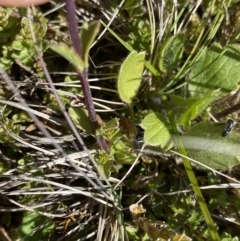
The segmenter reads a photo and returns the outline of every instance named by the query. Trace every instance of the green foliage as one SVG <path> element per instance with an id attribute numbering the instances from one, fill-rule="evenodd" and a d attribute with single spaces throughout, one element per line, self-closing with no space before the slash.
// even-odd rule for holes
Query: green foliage
<path id="1" fill-rule="evenodd" d="M 100 26 L 100 22 L 99 21 L 95 21 L 88 24 L 89 23 L 84 23 L 81 30 L 81 35 L 80 35 L 82 43 L 83 49 L 83 59 L 85 67 L 88 68 L 88 57 L 90 49 L 91 46 L 96 36 L 99 31 Z"/>
<path id="2" fill-rule="evenodd" d="M 134 51 L 130 53 L 121 66 L 121 67 L 118 78 L 118 92 L 122 100 L 127 103 L 130 104 L 136 96 L 141 83 L 142 75 L 144 67 L 145 52 L 138 53 Z"/>
<path id="3" fill-rule="evenodd" d="M 11 145 L 11 148 L 8 149 L 8 155 L 14 155 L 14 152 L 16 152 L 20 149 L 14 144 L 15 142 L 14 135 L 18 136 L 19 135 L 21 126 L 15 123 L 15 121 L 6 117 L 5 117 L 1 119 L 0 132 L 0 144 L 7 145 Z M 11 169 L 11 163 L 1 156 L 0 157 L 0 173 L 3 173 L 9 170 L 10 167 Z"/>
<path id="4" fill-rule="evenodd" d="M 224 233 L 221 237 L 221 241 L 239 241 L 239 237 L 235 236 L 236 237 L 233 237 L 227 233 Z"/>
<path id="5" fill-rule="evenodd" d="M 59 105 L 56 99 L 56 98 L 53 93 L 49 92 L 47 93 L 45 93 L 42 99 L 42 103 L 54 111 L 56 114 L 57 115 L 61 116 L 62 114 L 62 110 Z M 60 92 L 59 95 L 63 104 L 64 105 L 69 106 L 70 98 L 68 95 L 67 97 L 65 92 Z"/>
<path id="6" fill-rule="evenodd" d="M 187 151 L 189 157 L 205 165 L 214 169 L 224 170 L 229 169 L 236 165 L 240 165 L 240 151 L 238 147 L 240 142 L 240 134 L 236 132 L 231 133 L 228 137 L 222 137 L 221 133 L 225 127 L 225 122 L 224 124 L 218 123 L 203 122 L 193 127 L 188 131 L 186 133 L 182 139 L 183 144 Z M 202 169 L 204 167 L 198 166 Z"/>
<path id="7" fill-rule="evenodd" d="M 138 20 L 133 22 L 131 29 L 131 31 L 128 36 L 129 38 L 127 42 L 136 50 L 141 51 L 146 51 L 150 48 L 149 47 L 151 40 L 151 33 L 149 30 L 150 26 L 148 21 L 144 19 L 140 19 Z"/>
<path id="8" fill-rule="evenodd" d="M 66 44 L 62 43 L 60 44 L 54 44 L 50 45 L 50 47 L 53 51 L 57 53 L 66 59 L 76 68 L 80 71 L 83 71 L 85 67 L 86 67 L 84 62 L 75 51 L 74 49 L 67 46 Z"/>
<path id="9" fill-rule="evenodd" d="M 21 126 L 16 124 L 15 123 L 14 121 L 8 118 L 4 118 L 4 122 L 1 123 L 0 130 L 0 143 L 12 143 L 14 142 L 14 138 L 11 135 L 10 136 L 8 131 L 10 131 L 14 134 L 18 136 L 19 135 Z"/>
<path id="10" fill-rule="evenodd" d="M 26 212 L 25 216 L 23 220 L 23 224 L 19 230 L 20 237 L 25 240 L 27 241 L 38 240 L 48 240 L 48 238 L 54 226 L 54 225 L 50 218 L 43 216 L 39 215 L 38 213 L 30 212 Z"/>
<path id="11" fill-rule="evenodd" d="M 160 51 L 159 64 L 159 69 L 164 73 L 168 72 L 169 73 L 180 64 L 180 60 L 181 60 L 184 48 L 184 46 L 185 34 L 181 33 L 177 34 L 168 39 L 167 41 L 161 49 Z"/>
<path id="12" fill-rule="evenodd" d="M 0 50 L 0 66 L 4 68 L 8 72 L 11 70 L 9 69 L 14 62 L 21 64 L 30 68 L 34 67 L 37 71 L 40 77 L 43 77 L 42 71 L 36 63 L 34 59 L 37 58 L 37 54 L 35 50 L 35 44 L 40 48 L 42 52 L 46 51 L 48 47 L 48 41 L 44 38 L 47 30 L 47 20 L 40 12 L 36 11 L 36 15 L 33 22 L 29 20 L 25 16 L 22 17 L 19 11 L 15 9 L 1 9 L 1 15 L 4 16 L 2 24 L 3 25 L 1 35 L 5 40 L 8 39 L 8 41 L 1 41 Z M 30 29 L 30 24 L 33 30 L 33 34 L 36 39 L 36 43 L 32 40 L 32 35 Z"/>
<path id="13" fill-rule="evenodd" d="M 76 127 L 84 131 L 89 134 L 90 134 L 94 135 L 93 130 L 88 114 L 88 112 L 84 109 L 82 109 L 78 107 L 71 107 L 68 109 L 68 113 Z"/>
<path id="14" fill-rule="evenodd" d="M 139 241 L 140 239 L 140 238 L 137 232 L 138 232 L 137 228 L 136 228 L 132 226 L 128 226 L 127 225 L 126 230 L 128 234 L 129 239 L 133 241 Z"/>
<path id="15" fill-rule="evenodd" d="M 47 27 L 47 21 L 45 18 L 41 17 L 39 18 L 39 22 L 35 21 L 31 23 L 30 22 L 26 17 L 23 17 L 21 21 L 21 28 L 20 32 L 16 37 L 12 44 L 13 51 L 12 56 L 13 59 L 17 59 L 23 64 L 28 65 L 30 60 L 31 62 L 33 57 L 37 56 L 34 46 L 37 44 L 38 47 L 44 52 L 48 47 L 48 41 L 45 40 L 44 37 L 46 33 Z M 36 39 L 36 43 L 35 44 L 32 39 L 32 35 L 29 26 L 32 23 L 33 33 Z"/>
<path id="16" fill-rule="evenodd" d="M 131 165 L 135 160 L 137 156 L 135 152 L 133 150 L 131 144 L 127 139 L 127 138 L 122 139 L 124 140 L 120 140 L 117 142 L 115 144 L 112 148 L 111 151 L 113 153 L 116 160 L 118 164 L 125 165 Z"/>
<path id="17" fill-rule="evenodd" d="M 168 149 L 172 147 L 171 135 L 169 129 L 169 125 L 167 121 L 162 114 L 158 113 L 151 113 L 145 117 L 141 124 L 141 127 L 145 130 L 144 133 L 144 141 L 149 145 L 150 145 L 154 146 L 159 145 L 164 149 Z"/>
<path id="18" fill-rule="evenodd" d="M 206 48 L 202 52 L 198 60 L 193 65 L 188 83 L 189 83 L 189 89 L 193 98 L 203 97 L 202 96 L 210 91 L 216 90 L 220 89 L 219 97 L 224 95 L 237 88 L 239 82 L 240 68 L 240 49 L 238 45 L 228 45 L 223 47 L 218 44 L 215 44 L 208 49 Z"/>
<path id="19" fill-rule="evenodd" d="M 19 164 L 18 169 L 19 173 L 23 173 L 32 169 L 33 167 L 34 166 L 29 166 L 27 165 L 33 161 L 33 160 L 32 156 L 28 154 L 24 155 L 21 159 L 18 160 L 18 166 Z M 35 167 L 37 167 L 36 165 Z"/>
<path id="20" fill-rule="evenodd" d="M 192 98 L 184 99 L 179 96 L 171 96 L 171 99 L 174 105 L 179 111 L 180 118 L 177 121 L 177 123 L 182 125 L 184 128 L 188 128 L 190 125 L 192 120 L 193 120 L 203 112 L 213 101 L 217 99 L 216 94 L 219 91 L 214 91 L 216 92 L 211 92 L 207 93 L 200 98 L 196 98 L 194 99 Z"/>
<path id="21" fill-rule="evenodd" d="M 80 37 L 81 37 L 83 52 L 83 56 L 79 56 L 75 51 L 74 49 L 69 47 L 65 44 L 64 43 L 58 44 L 52 44 L 50 47 L 53 51 L 57 53 L 69 61 L 74 67 L 80 71 L 82 71 L 86 68 L 88 68 L 88 56 L 90 49 L 91 46 L 99 30 L 100 24 L 101 23 L 96 21 L 89 24 L 88 23 L 84 23 L 82 27 Z"/>
<path id="22" fill-rule="evenodd" d="M 111 174 L 111 170 L 114 157 L 110 154 L 107 154 L 107 153 L 103 151 L 100 151 L 94 156 L 99 168 L 100 168 L 101 171 L 103 175 L 107 178 L 109 178 Z"/>
<path id="23" fill-rule="evenodd" d="M 0 7 L 0 18 L 1 18 L 0 22 L 0 26 L 1 38 L 0 42 L 5 42 L 6 44 L 6 38 L 8 38 L 12 37 L 16 34 L 19 29 L 18 20 L 19 19 L 18 14 L 18 10 L 17 10 L 13 8 L 4 8 Z"/>
<path id="24" fill-rule="evenodd" d="M 18 113 L 13 115 L 12 117 L 12 121 L 13 119 L 15 123 L 31 122 L 32 120 L 27 113 L 23 111 L 19 111 Z"/>
<path id="25" fill-rule="evenodd" d="M 142 7 L 143 3 L 143 0 L 128 0 L 124 2 L 123 7 L 124 10 L 122 10 L 123 15 L 124 15 L 131 19 L 133 18 L 135 19 L 142 16 L 144 13 L 144 8 Z"/>
<path id="26" fill-rule="evenodd" d="M 119 122 L 117 118 L 114 118 L 105 123 L 101 123 L 101 127 L 97 130 L 97 135 L 101 135 L 105 138 L 113 145 L 121 136 L 119 125 Z"/>
<path id="27" fill-rule="evenodd" d="M 115 119 L 112 119 L 106 123 L 102 123 L 102 125 L 97 131 L 97 135 L 101 134 L 107 141 L 109 143 L 110 149 L 110 154 L 112 155 L 109 155 L 110 161 L 112 161 L 112 156 L 113 156 L 117 163 L 122 165 L 127 164 L 129 164 L 128 165 L 133 163 L 136 157 L 136 153 L 132 151 L 132 139 L 128 136 L 122 132 L 121 128 L 120 128 L 118 119 L 114 118 Z"/>
<path id="28" fill-rule="evenodd" d="M 79 81 L 76 77 L 72 76 L 66 76 L 64 80 L 65 84 L 66 82 L 66 87 L 63 88 L 63 90 L 69 92 L 69 93 L 73 93 L 77 95 L 81 95 L 83 94 L 82 91 L 81 86 L 78 84 L 79 82 L 75 84 L 71 84 L 71 82 L 76 81 L 74 82 Z"/>

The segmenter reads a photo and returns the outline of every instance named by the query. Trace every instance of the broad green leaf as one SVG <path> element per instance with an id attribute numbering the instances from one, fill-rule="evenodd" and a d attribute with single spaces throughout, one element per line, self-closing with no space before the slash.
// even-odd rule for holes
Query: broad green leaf
<path id="1" fill-rule="evenodd" d="M 180 139 L 184 146 L 187 151 L 188 157 L 189 157 L 214 169 L 224 170 L 229 169 L 236 165 L 240 165 L 240 147 L 239 149 L 240 141 L 240 134 L 234 131 L 229 135 L 225 137 L 222 137 L 222 133 L 225 127 L 226 123 L 218 123 L 204 122 L 196 125 L 188 131 Z"/>
<path id="2" fill-rule="evenodd" d="M 85 109 L 81 109 L 78 107 L 70 107 L 68 111 L 68 113 L 72 120 L 75 125 L 80 129 L 88 133 L 89 134 L 94 134 L 92 126 L 87 112 Z"/>
<path id="3" fill-rule="evenodd" d="M 203 96 L 202 98 L 197 99 L 184 99 L 178 96 L 172 96 L 172 99 L 175 105 L 180 105 L 182 112 L 182 113 L 178 121 L 177 122 L 182 124 L 184 128 L 185 128 L 189 127 L 191 120 L 195 119 L 195 118 L 203 112 L 212 102 L 216 100 L 215 92 L 211 92 L 213 93 L 208 93 Z"/>
<path id="4" fill-rule="evenodd" d="M 33 212 L 26 212 L 26 214 L 24 216 L 23 223 L 21 227 L 19 229 L 19 233 L 22 241 L 23 240 L 29 241 L 36 240 L 47 240 L 51 233 L 53 228 L 54 228 L 54 225 L 50 218 L 43 216 Z M 41 228 L 39 229 L 37 228 L 41 226 Z"/>
<path id="5" fill-rule="evenodd" d="M 171 139 L 171 135 L 168 129 L 169 125 L 163 115 L 159 113 L 151 113 L 145 117 L 141 124 L 141 126 L 144 130 L 144 139 L 145 143 L 150 144 L 148 145 L 156 146 L 160 145 L 163 149 L 168 149 L 171 147 L 172 143 Z"/>
<path id="6" fill-rule="evenodd" d="M 76 68 L 80 71 L 83 71 L 85 67 L 83 60 L 81 59 L 74 49 L 67 46 L 66 44 L 62 43 L 60 44 L 54 44 L 50 45 L 50 47 L 53 51 L 57 53 L 66 59 Z"/>
<path id="7" fill-rule="evenodd" d="M 99 31 L 100 26 L 100 22 L 98 21 L 94 21 L 89 24 L 88 23 L 84 23 L 81 30 L 81 38 L 83 49 L 83 60 L 87 69 L 88 66 L 88 56 L 90 48 L 96 36 Z"/>
<path id="8" fill-rule="evenodd" d="M 142 74 L 144 67 L 145 52 L 137 53 L 136 51 L 132 51 L 128 56 L 123 63 L 120 69 L 120 72 L 118 78 L 118 92 L 120 96 L 123 101 L 130 104 L 132 101 L 136 96 L 141 83 L 142 75 Z"/>
<path id="9" fill-rule="evenodd" d="M 184 41 L 185 35 L 182 33 L 180 33 L 173 36 L 169 39 L 168 40 L 163 47 L 160 52 L 159 64 L 159 68 L 163 73 L 168 72 L 177 67 L 182 57 L 183 52 L 184 48 Z"/>
<path id="10" fill-rule="evenodd" d="M 215 44 L 208 49 L 204 50 L 200 57 L 193 66 L 190 75 L 189 82 L 189 89 L 191 93 L 192 97 L 198 98 L 202 96 L 210 91 L 220 89 L 219 96 L 222 96 L 237 88 L 239 82 L 240 70 L 240 45 L 229 45 L 225 47 L 221 47 L 219 44 Z"/>

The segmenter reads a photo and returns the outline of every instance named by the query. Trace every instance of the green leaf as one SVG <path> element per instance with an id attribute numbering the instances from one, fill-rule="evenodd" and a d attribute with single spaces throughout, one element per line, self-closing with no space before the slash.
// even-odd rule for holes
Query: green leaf
<path id="1" fill-rule="evenodd" d="M 96 131 L 96 135 L 102 135 L 107 142 L 109 143 L 111 156 L 114 156 L 114 160 L 119 164 L 123 164 L 122 165 L 126 164 L 128 165 L 133 163 L 137 156 L 136 154 L 132 149 L 132 140 L 127 137 L 126 136 L 122 130 L 119 125 L 119 120 L 118 118 L 114 118 L 109 121 L 105 123 L 102 123 L 101 127 Z"/>
<path id="2" fill-rule="evenodd" d="M 216 44 L 207 49 L 205 49 L 202 53 L 200 57 L 197 61 L 193 66 L 190 74 L 189 85 L 189 89 L 192 96 L 198 98 L 210 91 L 220 89 L 219 95 L 222 96 L 237 88 L 239 80 L 240 70 L 240 45 L 229 45 L 225 47 Z"/>
<path id="3" fill-rule="evenodd" d="M 196 125 L 192 128 L 180 139 L 183 143 L 184 147 L 187 151 L 187 155 L 191 158 L 214 169 L 224 170 L 229 169 L 236 165 L 240 165 L 240 147 L 239 149 L 240 141 L 240 134 L 234 131 L 230 135 L 226 137 L 222 137 L 222 131 L 224 130 L 226 123 L 212 123 L 207 121 Z"/>
<path id="4" fill-rule="evenodd" d="M 118 140 L 111 148 L 111 152 L 114 156 L 115 159 L 118 164 L 125 165 L 129 165 L 133 164 L 133 163 L 137 157 L 136 153 L 132 150 L 132 148 L 127 141 L 128 140 L 121 141 L 123 140 Z"/>
<path id="5" fill-rule="evenodd" d="M 16 115 L 15 113 L 12 117 L 12 121 L 13 119 L 15 123 L 31 122 L 32 120 L 29 116 L 25 111 L 20 111 L 20 109 Z"/>
<path id="6" fill-rule="evenodd" d="M 99 167 L 102 172 L 103 175 L 107 178 L 109 178 L 111 174 L 111 169 L 113 162 L 114 158 L 113 155 L 109 154 L 104 151 L 99 151 L 99 152 L 94 155 L 96 156 L 94 156 L 97 163 Z"/>
<path id="7" fill-rule="evenodd" d="M 26 212 L 25 216 L 24 217 L 22 226 L 19 229 L 19 233 L 22 239 L 21 240 L 31 241 L 34 240 L 48 240 L 48 238 L 54 226 L 54 225 L 50 218 L 43 216 L 33 212 Z M 41 228 L 34 231 L 34 229 L 40 227 L 41 225 Z"/>
<path id="8" fill-rule="evenodd" d="M 179 104 L 183 107 L 185 107 L 179 120 L 177 122 L 182 124 L 184 128 L 186 128 L 190 126 L 190 122 L 203 112 L 212 102 L 216 100 L 217 97 L 215 96 L 216 92 L 211 92 L 206 94 L 201 98 L 197 99 L 184 99 L 180 97 L 176 96 L 173 96 L 174 102 L 179 105 Z"/>
<path id="9" fill-rule="evenodd" d="M 83 49 L 83 60 L 85 64 L 86 68 L 88 68 L 88 53 L 89 55 L 90 48 L 96 36 L 99 31 L 100 27 L 100 22 L 98 21 L 94 21 L 89 24 L 88 23 L 84 23 L 81 30 L 81 38 Z"/>
<path id="10" fill-rule="evenodd" d="M 163 149 L 168 149 L 172 147 L 171 135 L 168 129 L 169 125 L 163 115 L 159 113 L 151 113 L 145 117 L 141 124 L 141 127 L 145 130 L 144 133 L 144 142 L 148 144 L 154 146 L 160 145 Z"/>
<path id="11" fill-rule="evenodd" d="M 138 229 L 136 227 L 132 226 L 127 226 L 126 229 L 126 231 L 128 235 L 129 240 L 136 241 L 140 241 L 140 238 L 138 234 Z"/>
<path id="12" fill-rule="evenodd" d="M 101 127 L 96 130 L 96 135 L 101 135 L 112 145 L 118 140 L 122 137 L 122 133 L 119 127 L 119 120 L 116 118 L 112 118 L 111 120 L 105 123 L 101 123 Z"/>
<path id="13" fill-rule="evenodd" d="M 85 109 L 81 109 L 78 107 L 70 107 L 68 111 L 68 113 L 71 118 L 73 122 L 77 127 L 78 128 L 88 133 L 93 135 L 93 129 L 89 118 L 88 113 Z"/>
<path id="14" fill-rule="evenodd" d="M 20 125 L 16 124 L 15 123 L 12 119 L 6 118 L 4 118 L 4 126 L 3 123 L 0 127 L 0 143 L 13 143 L 15 142 L 14 137 L 13 137 L 8 133 L 9 131 L 16 135 L 19 135 L 21 127 Z M 11 146 L 11 149 L 13 149 L 13 146 Z"/>
<path id="15" fill-rule="evenodd" d="M 123 101 L 130 104 L 137 94 L 139 88 L 141 83 L 142 74 L 144 67 L 145 52 L 137 53 L 136 51 L 132 51 L 128 56 L 123 63 L 120 69 L 120 72 L 118 78 L 118 92 L 120 96 Z"/>
<path id="16" fill-rule="evenodd" d="M 183 52 L 184 48 L 184 42 L 185 34 L 181 33 L 180 33 L 173 36 L 169 39 L 168 40 L 163 47 L 160 52 L 159 64 L 159 68 L 163 73 L 168 72 L 177 67 L 182 57 Z"/>
<path id="17" fill-rule="evenodd" d="M 66 44 L 62 43 L 60 44 L 54 44 L 50 45 L 50 47 L 53 51 L 57 53 L 66 59 L 76 68 L 80 71 L 83 71 L 85 67 L 83 60 L 81 59 L 74 49 L 67 46 Z"/>

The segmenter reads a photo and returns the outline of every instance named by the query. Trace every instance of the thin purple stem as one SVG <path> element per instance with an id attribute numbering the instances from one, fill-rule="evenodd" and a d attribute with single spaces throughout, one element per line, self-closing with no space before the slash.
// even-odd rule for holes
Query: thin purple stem
<path id="1" fill-rule="evenodd" d="M 82 43 L 79 36 L 77 20 L 75 12 L 75 8 L 76 9 L 74 0 L 66 0 L 67 22 L 68 20 L 69 29 L 73 47 L 78 55 L 83 59 Z M 84 98 L 84 102 L 88 111 L 91 124 L 94 131 L 95 132 L 99 125 L 97 121 L 96 111 L 95 110 L 92 98 L 91 90 L 90 90 L 88 78 L 88 70 L 84 69 L 82 72 L 78 70 L 76 70 L 77 73 L 82 87 Z M 96 136 L 97 144 L 98 142 L 99 147 L 107 152 L 109 152 L 109 148 L 107 144 L 105 139 L 101 136 Z"/>
<path id="2" fill-rule="evenodd" d="M 77 20 L 75 13 L 75 10 L 76 8 L 74 0 L 66 0 L 66 6 L 67 18 L 70 34 L 73 46 L 78 55 L 82 58 L 83 56 L 82 50 L 82 46 L 79 35 Z"/>

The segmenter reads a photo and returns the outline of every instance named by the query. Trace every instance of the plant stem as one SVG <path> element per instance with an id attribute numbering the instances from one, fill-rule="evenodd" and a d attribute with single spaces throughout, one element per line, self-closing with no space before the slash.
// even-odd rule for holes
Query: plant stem
<path id="1" fill-rule="evenodd" d="M 239 110 L 240 110 L 240 103 L 238 103 L 218 113 L 214 114 L 214 116 L 216 119 L 220 119 L 227 116 L 228 115 L 233 113 Z"/>
<path id="2" fill-rule="evenodd" d="M 83 59 L 82 43 L 79 36 L 78 27 L 75 11 L 76 9 L 74 0 L 66 0 L 66 5 L 67 19 L 69 27 L 70 34 L 73 46 L 73 47 L 78 55 Z M 96 133 L 96 129 L 97 129 L 99 125 L 97 121 L 96 113 L 93 102 L 92 97 L 91 91 L 89 86 L 88 75 L 88 70 L 85 68 L 82 72 L 77 69 L 76 71 L 78 75 L 82 87 L 84 98 L 84 102 L 87 109 L 94 133 Z M 105 139 L 101 136 L 96 136 L 96 139 L 98 144 L 101 149 L 107 151 L 105 152 L 109 152 L 109 148 L 107 144 Z"/>

